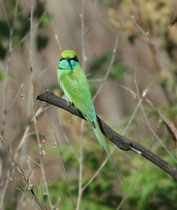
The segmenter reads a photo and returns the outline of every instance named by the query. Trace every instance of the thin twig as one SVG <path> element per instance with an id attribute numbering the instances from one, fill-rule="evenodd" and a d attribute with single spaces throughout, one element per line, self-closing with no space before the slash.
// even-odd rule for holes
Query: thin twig
<path id="1" fill-rule="evenodd" d="M 18 186 L 20 187 L 17 187 L 17 189 L 22 195 L 19 201 L 18 202 L 16 210 L 17 209 L 18 210 L 20 205 L 22 204 L 20 203 L 24 200 L 22 199 L 26 199 L 26 201 L 30 204 L 31 208 L 35 209 L 33 210 L 38 210 L 38 209 L 34 204 L 33 200 L 30 200 L 28 194 L 28 192 L 26 190 L 22 189 L 22 186 Z M 21 209 L 24 208 L 23 206 Z"/>
<path id="2" fill-rule="evenodd" d="M 44 104 L 44 105 L 38 108 L 38 109 L 30 121 L 30 123 L 29 121 L 26 127 L 20 142 L 17 148 L 16 152 L 14 156 L 15 161 L 16 160 L 18 153 L 22 147 L 25 141 L 29 134 L 28 132 L 29 132 L 32 122 L 34 122 L 34 118 L 36 118 L 42 114 L 47 108 L 48 108 L 50 107 L 46 104 Z"/>
<path id="3" fill-rule="evenodd" d="M 153 99 L 149 99 L 151 98 L 147 96 L 144 100 L 149 107 L 151 107 L 152 110 L 158 114 L 159 118 L 163 121 L 167 128 L 170 133 L 175 141 L 177 141 L 177 129 L 173 123 L 174 122 L 172 122 L 164 116 L 164 114 L 157 108 L 152 100 Z M 133 98 L 137 98 L 137 94 L 131 89 L 127 87 L 126 87 L 123 85 L 119 84 L 120 87 L 128 91 L 133 97 Z"/>
<path id="4" fill-rule="evenodd" d="M 83 166 L 83 138 L 84 126 L 84 122 L 85 121 L 81 120 L 81 133 L 80 148 L 80 157 L 79 172 L 79 177 L 78 192 L 78 196 L 76 210 L 79 210 L 80 206 L 81 199 L 83 190 L 82 189 L 82 182 Z"/>
<path id="5" fill-rule="evenodd" d="M 7 109 L 7 113 L 9 113 L 12 109 L 17 101 L 19 94 L 22 95 L 20 94 L 21 90 L 21 88 L 22 90 L 24 86 L 23 82 L 18 89 L 18 90 L 13 100 L 10 105 Z"/>
<path id="6" fill-rule="evenodd" d="M 14 50 L 26 40 L 30 35 L 30 30 L 27 34 L 26 32 L 26 35 L 20 40 L 19 41 L 13 48 L 13 50 Z M 38 27 L 40 24 L 44 15 L 46 14 L 46 11 L 43 12 L 43 13 L 36 24 L 33 26 L 33 29 L 39 28 Z"/>
<path id="7" fill-rule="evenodd" d="M 117 210 L 119 210 L 122 206 L 125 200 L 127 199 L 128 195 L 132 189 L 140 173 L 144 167 L 145 165 L 145 161 L 144 159 L 142 166 L 141 166 L 136 174 L 135 178 L 134 179 L 129 187 L 127 192 L 126 193 L 123 197 L 120 203 L 117 208 Z M 138 85 L 136 80 L 136 76 L 135 75 L 135 79 L 134 79 L 137 92 L 137 94 L 133 92 L 133 94 L 136 94 L 137 98 L 138 96 L 138 99 L 139 103 L 141 99 L 139 93 Z M 145 118 L 146 123 L 149 129 L 151 130 L 151 125 L 150 127 L 149 122 L 143 108 L 142 103 L 140 106 L 143 112 L 143 114 Z M 149 148 L 151 149 L 153 143 L 155 138 L 158 138 L 156 137 L 157 135 L 155 131 L 152 132 L 153 136 L 153 139 L 151 144 Z"/>
<path id="8" fill-rule="evenodd" d="M 43 160 L 43 155 L 42 146 L 40 142 L 38 129 L 37 126 L 36 118 L 34 118 L 34 123 L 37 139 L 39 149 L 40 159 L 40 165 L 42 176 L 42 177 L 44 184 L 48 200 L 50 209 L 53 209 L 53 205 L 52 205 L 49 192 L 47 182 L 45 175 L 44 165 Z"/>
<path id="9" fill-rule="evenodd" d="M 55 39 L 57 43 L 59 50 L 62 51 L 62 49 L 63 49 L 59 38 L 57 34 L 53 25 L 53 24 L 52 22 L 52 27 Z"/>
<path id="10" fill-rule="evenodd" d="M 116 210 L 119 210 L 122 206 L 124 202 L 127 198 L 130 192 L 135 184 L 138 177 L 141 171 L 142 171 L 145 166 L 146 162 L 146 160 L 144 160 L 141 166 L 138 170 L 132 182 L 129 186 L 128 190 L 127 191 L 123 197 Z M 153 136 L 152 142 L 151 143 L 149 147 L 149 149 L 151 149 L 153 145 L 155 137 Z M 159 125 L 157 128 L 158 128 L 161 126 Z"/>
<path id="11" fill-rule="evenodd" d="M 5 16 L 8 27 L 9 30 L 9 34 L 11 29 L 9 28 L 11 28 L 9 22 L 6 8 L 5 8 L 3 0 L 0 1 L 0 2 Z"/>
<path id="12" fill-rule="evenodd" d="M 27 180 L 24 172 L 20 166 L 15 160 L 6 147 L 6 146 L 2 137 L 0 137 L 0 141 L 3 146 L 4 149 L 10 159 L 11 159 L 12 163 L 16 170 L 18 174 L 18 177 L 21 177 L 25 183 L 26 184 L 26 188 L 28 188 L 28 184 L 29 184 Z M 40 208 L 41 210 L 46 209 L 44 210 L 48 209 L 40 203 L 35 193 L 32 188 L 28 189 L 30 190 L 31 194 L 36 202 Z M 24 189 L 24 186 L 23 187 Z"/>
<path id="13" fill-rule="evenodd" d="M 62 123 L 62 119 L 60 117 L 59 119 L 59 123 L 60 127 L 62 130 L 62 132 L 66 141 L 66 142 L 69 146 L 76 159 L 79 161 L 79 157 L 77 153 L 71 143 L 71 142 L 68 137 L 64 127 Z M 61 117 L 61 114 L 60 115 Z"/>
<path id="14" fill-rule="evenodd" d="M 40 167 L 40 161 L 41 157 L 38 158 L 37 161 L 33 160 L 30 156 L 27 156 L 30 160 L 34 162 L 34 164 L 31 168 L 27 177 L 27 180 L 29 184 L 30 178 L 35 168 L 38 166 Z"/>
<path id="15" fill-rule="evenodd" d="M 86 29 L 84 35 L 85 33 L 85 37 L 88 36 L 88 35 L 91 30 L 93 24 L 94 24 L 97 12 L 96 11 L 97 4 L 98 0 L 94 0 L 94 3 L 92 3 L 93 6 L 92 11 L 92 15 L 90 23 Z"/>
<path id="16" fill-rule="evenodd" d="M 176 159 L 166 146 L 158 136 L 155 132 L 150 124 L 149 119 L 148 121 L 147 116 L 142 105 L 140 105 L 141 110 L 145 119 L 145 121 L 149 129 L 155 137 L 160 143 L 163 147 L 173 160 L 177 163 L 177 160 Z M 134 78 L 134 81 L 137 93 L 138 99 L 139 100 L 140 100 L 139 91 L 138 85 L 136 79 L 136 75 Z"/>
<path id="17" fill-rule="evenodd" d="M 82 46 L 81 44 L 82 48 L 82 67 L 85 72 L 86 64 L 85 66 L 86 62 L 85 47 L 85 33 L 84 18 L 84 0 L 82 0 L 81 3 L 81 12 L 80 16 L 81 20 L 81 40 Z"/>
<path id="18" fill-rule="evenodd" d="M 3 210 L 4 208 L 3 203 L 6 191 L 7 191 L 7 189 L 10 179 L 10 174 L 12 170 L 13 166 L 12 168 L 11 166 L 7 173 L 4 185 L 3 186 L 3 190 L 1 194 L 0 203 L 0 209 Z"/>
<path id="19" fill-rule="evenodd" d="M 119 34 L 117 34 L 114 45 L 113 51 L 112 53 L 112 57 L 106 73 L 103 79 L 102 80 L 102 81 L 98 89 L 93 98 L 94 101 L 99 94 L 102 89 L 104 84 L 107 79 L 112 68 L 112 66 L 114 62 L 117 50 L 119 38 Z"/>
<path id="20" fill-rule="evenodd" d="M 98 169 L 90 179 L 84 186 L 82 189 L 83 192 L 92 182 L 98 175 L 109 159 L 109 157 L 107 156 Z M 110 153 L 111 156 L 112 154 L 114 150 L 113 149 Z"/>
<path id="21" fill-rule="evenodd" d="M 54 138 L 53 137 L 54 141 L 54 144 L 57 145 L 57 146 L 59 150 L 61 161 L 63 169 L 65 174 L 64 175 L 64 180 L 67 187 L 69 196 L 71 198 L 72 206 L 73 204 L 73 209 L 75 209 L 75 205 L 74 200 L 73 200 L 71 191 L 70 187 L 68 183 L 69 178 L 67 172 L 64 162 L 63 153 L 61 149 L 59 141 L 53 128 L 53 127 L 50 122 L 48 118 L 47 112 L 45 112 L 45 115 L 50 127 L 52 131 L 53 136 Z M 57 204 L 56 205 L 57 207 Z"/>
<path id="22" fill-rule="evenodd" d="M 162 71 L 162 70 L 159 60 L 158 55 L 159 51 L 155 44 L 154 44 L 150 35 L 149 32 L 145 32 L 142 27 L 138 24 L 134 16 L 131 17 L 137 28 L 144 36 L 146 39 L 148 43 L 148 45 L 151 51 L 153 60 L 155 67 L 157 73 L 158 71 L 158 73 Z M 169 89 L 168 91 L 166 84 L 165 86 L 161 84 L 162 85 L 160 85 L 162 89 L 165 96 L 167 102 L 170 107 L 172 107 L 174 104 L 171 93 L 169 91 Z M 177 124 L 177 120 L 175 116 L 173 118 L 173 122 L 176 127 Z"/>

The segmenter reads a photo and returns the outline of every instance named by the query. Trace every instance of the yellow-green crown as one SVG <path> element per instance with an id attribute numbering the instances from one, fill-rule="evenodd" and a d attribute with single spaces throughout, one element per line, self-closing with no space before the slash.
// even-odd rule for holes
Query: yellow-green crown
<path id="1" fill-rule="evenodd" d="M 75 56 L 78 60 L 76 52 L 72 50 L 64 50 L 61 54 L 61 59 L 70 58 L 75 58 Z"/>

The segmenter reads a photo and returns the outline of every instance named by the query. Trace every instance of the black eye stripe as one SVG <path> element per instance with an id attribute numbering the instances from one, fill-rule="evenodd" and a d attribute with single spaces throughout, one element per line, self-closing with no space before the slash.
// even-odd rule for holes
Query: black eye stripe
<path id="1" fill-rule="evenodd" d="M 76 56 L 74 58 L 70 58 L 66 57 L 67 58 L 61 58 L 60 61 L 65 60 L 69 61 L 73 60 L 78 62 L 78 60 Z"/>
<path id="2" fill-rule="evenodd" d="M 71 60 L 73 60 L 78 62 L 78 60 L 76 56 Z"/>

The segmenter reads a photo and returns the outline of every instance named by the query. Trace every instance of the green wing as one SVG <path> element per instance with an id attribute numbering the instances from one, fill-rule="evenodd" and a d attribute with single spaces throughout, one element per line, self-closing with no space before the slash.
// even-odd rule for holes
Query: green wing
<path id="1" fill-rule="evenodd" d="M 91 124 L 97 120 L 96 118 L 96 114 L 90 91 L 89 85 L 86 77 L 79 64 L 77 68 L 77 69 L 70 73 L 63 76 L 61 80 L 60 78 L 59 81 L 60 85 L 68 99 L 74 104 L 77 109 L 81 111 L 81 112 L 84 116 Z"/>

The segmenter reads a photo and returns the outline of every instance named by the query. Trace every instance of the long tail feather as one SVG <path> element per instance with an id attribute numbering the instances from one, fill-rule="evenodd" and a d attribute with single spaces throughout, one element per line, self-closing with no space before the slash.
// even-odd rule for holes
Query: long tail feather
<path id="1" fill-rule="evenodd" d="M 104 148 L 112 165 L 116 171 L 122 181 L 125 183 L 125 181 L 115 165 L 115 164 L 112 159 L 108 150 L 107 145 L 105 141 L 105 139 L 100 129 L 98 122 L 93 123 L 95 124 L 95 127 L 92 126 L 94 132 L 101 146 L 102 147 Z"/>

